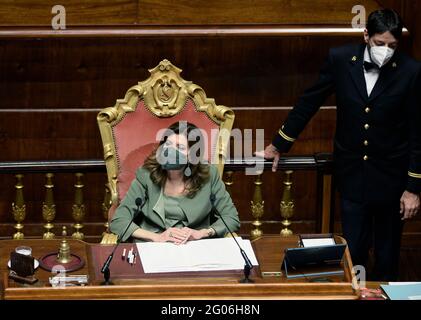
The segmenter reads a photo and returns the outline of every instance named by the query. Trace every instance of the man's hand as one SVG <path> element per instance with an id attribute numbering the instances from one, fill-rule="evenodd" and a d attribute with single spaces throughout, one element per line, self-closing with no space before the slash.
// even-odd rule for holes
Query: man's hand
<path id="1" fill-rule="evenodd" d="M 260 151 L 255 153 L 255 156 L 260 157 L 271 160 L 272 159 L 273 159 L 272 170 L 274 172 L 276 172 L 278 165 L 280 157 L 280 154 L 278 150 L 271 144 L 267 146 L 264 151 Z"/>
<path id="2" fill-rule="evenodd" d="M 407 191 L 405 191 L 402 196 L 400 200 L 400 213 L 403 215 L 402 220 L 410 219 L 416 216 L 416 215 L 420 209 L 420 196 Z"/>

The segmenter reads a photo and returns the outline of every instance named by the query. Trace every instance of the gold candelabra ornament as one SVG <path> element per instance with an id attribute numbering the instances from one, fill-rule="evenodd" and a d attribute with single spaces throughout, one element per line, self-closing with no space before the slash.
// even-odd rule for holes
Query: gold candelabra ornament
<path id="1" fill-rule="evenodd" d="M 62 236 L 63 238 L 61 242 L 57 256 L 57 261 L 60 263 L 64 264 L 68 263 L 72 261 L 72 258 L 70 252 L 70 247 L 66 239 L 67 233 L 66 228 L 64 225 L 62 231 Z"/>
<path id="2" fill-rule="evenodd" d="M 284 188 L 280 205 L 280 209 L 281 215 L 283 219 L 281 222 L 283 226 L 280 232 L 281 236 L 287 236 L 292 235 L 293 232 L 289 229 L 291 222 L 289 219 L 293 216 L 294 212 L 294 200 L 292 194 L 292 177 L 293 171 L 289 170 L 284 172 L 286 176 L 283 182 Z"/>
<path id="3" fill-rule="evenodd" d="M 23 181 L 22 183 L 23 175 L 18 173 L 16 176 L 17 182 L 15 186 L 16 192 L 15 201 L 12 205 L 12 211 L 14 219 L 16 223 L 15 227 L 16 231 L 13 235 L 13 239 L 18 240 L 24 239 L 24 233 L 22 232 L 24 227 L 22 223 L 26 216 L 26 206 L 24 202 L 23 188 L 24 188 Z"/>
<path id="4" fill-rule="evenodd" d="M 51 222 L 54 220 L 56 212 L 54 201 L 53 190 L 54 186 L 52 180 L 54 176 L 52 173 L 46 173 L 46 182 L 45 187 L 46 189 L 45 200 L 43 204 L 42 211 L 43 219 L 47 222 L 43 227 L 47 230 L 43 235 L 43 239 L 53 239 L 55 236 L 52 230 L 54 226 Z"/>
<path id="5" fill-rule="evenodd" d="M 263 232 L 260 228 L 262 224 L 260 220 L 264 213 L 264 202 L 262 199 L 262 192 L 261 188 L 262 184 L 261 175 L 259 174 L 260 175 L 256 175 L 256 178 L 254 182 L 255 186 L 253 197 L 253 199 L 251 202 L 251 209 L 252 215 L 255 220 L 252 223 L 252 224 L 254 228 L 251 232 L 251 239 L 256 239 L 262 236 Z"/>
<path id="6" fill-rule="evenodd" d="M 85 207 L 83 203 L 83 188 L 84 186 L 82 182 L 83 173 L 76 173 L 76 184 L 74 185 L 75 189 L 75 202 L 72 207 L 72 214 L 74 221 L 75 219 L 75 224 L 72 225 L 75 230 L 76 231 L 72 234 L 72 238 L 76 239 L 83 240 L 84 234 L 80 231 L 84 227 L 82 222 L 85 216 Z"/>

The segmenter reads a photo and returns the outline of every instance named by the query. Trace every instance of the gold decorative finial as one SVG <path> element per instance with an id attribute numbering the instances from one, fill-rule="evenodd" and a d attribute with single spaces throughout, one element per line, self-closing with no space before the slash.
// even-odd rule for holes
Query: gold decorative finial
<path id="1" fill-rule="evenodd" d="M 42 207 L 42 213 L 43 219 L 47 222 L 43 227 L 47 230 L 43 235 L 43 239 L 54 239 L 55 236 L 52 230 L 54 226 L 52 223 L 55 218 L 56 212 L 56 206 L 55 208 L 53 189 L 54 189 L 53 178 L 55 176 L 51 173 L 46 173 L 46 182 L 45 186 L 46 190 L 45 195 L 45 200 Z"/>
<path id="2" fill-rule="evenodd" d="M 254 228 L 251 232 L 251 239 L 256 239 L 262 236 L 263 232 L 260 228 L 262 224 L 260 220 L 264 213 L 264 202 L 262 199 L 262 193 L 261 188 L 262 184 L 261 175 L 261 174 L 257 175 L 255 181 L 254 180 L 255 188 L 253 198 L 251 202 L 251 209 L 252 215 L 255 220 L 251 224 L 255 227 Z"/>
<path id="3" fill-rule="evenodd" d="M 22 180 L 24 175 L 20 174 L 16 175 L 17 182 L 15 186 L 16 192 L 15 202 L 12 205 L 12 210 L 14 219 L 17 223 L 15 226 L 16 231 L 13 235 L 13 239 L 20 240 L 24 239 L 24 233 L 22 232 L 24 227 L 22 223 L 24 221 L 26 214 L 26 205 L 25 205 L 23 192 L 24 186 Z"/>
<path id="4" fill-rule="evenodd" d="M 77 180 L 75 185 L 75 201 L 72 207 L 72 215 L 75 221 L 74 227 L 75 231 L 72 235 L 72 238 L 82 240 L 84 239 L 84 234 L 80 230 L 84 227 L 82 223 L 85 215 L 85 207 L 83 203 L 83 188 L 84 186 L 82 181 L 83 173 L 76 173 L 76 178 Z"/>
<path id="5" fill-rule="evenodd" d="M 63 264 L 71 262 L 72 258 L 70 254 L 70 247 L 66 239 L 67 233 L 66 228 L 64 225 L 62 233 L 63 239 L 61 242 L 58 254 L 57 255 L 57 260 L 59 263 L 63 263 Z"/>
<path id="6" fill-rule="evenodd" d="M 292 193 L 292 184 L 293 186 L 292 177 L 293 171 L 289 170 L 284 172 L 286 176 L 283 182 L 284 188 L 280 205 L 281 217 L 285 219 L 281 221 L 283 228 L 280 232 L 281 236 L 289 236 L 293 234 L 289 227 L 291 224 L 290 218 L 294 215 L 294 209 L 295 205 L 294 200 Z"/>

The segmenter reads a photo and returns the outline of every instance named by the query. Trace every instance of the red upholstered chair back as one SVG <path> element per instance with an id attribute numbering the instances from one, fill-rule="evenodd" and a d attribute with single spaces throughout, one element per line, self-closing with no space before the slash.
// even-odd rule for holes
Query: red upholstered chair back
<path id="1" fill-rule="evenodd" d="M 198 112 L 192 99 L 188 98 L 185 106 L 181 112 L 173 117 L 165 118 L 158 118 L 148 111 L 143 100 L 139 101 L 136 111 L 126 115 L 124 119 L 112 128 L 115 141 L 116 148 L 119 166 L 118 181 L 118 192 L 119 200 L 122 200 L 129 188 L 132 181 L 135 177 L 135 172 L 138 167 L 142 165 L 147 156 L 158 146 L 159 138 L 156 134 L 165 129 L 175 122 L 182 121 L 186 121 L 192 123 L 202 130 L 204 136 L 209 138 L 207 145 L 208 149 L 205 155 L 205 159 L 210 162 L 215 153 L 216 141 L 219 125 L 209 119 L 204 112 Z"/>
<path id="2" fill-rule="evenodd" d="M 143 164 L 147 156 L 156 148 L 161 137 L 157 134 L 177 121 L 187 121 L 200 128 L 207 142 L 205 157 L 209 162 L 217 165 L 220 174 L 222 175 L 226 149 L 234 119 L 234 114 L 232 110 L 224 106 L 216 105 L 214 99 L 207 98 L 203 89 L 189 81 L 182 79 L 180 75 L 181 71 L 167 60 L 162 60 L 158 66 L 150 70 L 151 76 L 146 80 L 137 84 L 128 90 L 124 99 L 118 99 L 114 107 L 103 109 L 97 117 L 104 149 L 104 157 L 107 169 L 108 181 L 111 197 L 110 201 L 112 205 L 109 211 L 109 219 L 111 219 L 116 208 L 127 192 L 133 179 L 137 168 Z"/>

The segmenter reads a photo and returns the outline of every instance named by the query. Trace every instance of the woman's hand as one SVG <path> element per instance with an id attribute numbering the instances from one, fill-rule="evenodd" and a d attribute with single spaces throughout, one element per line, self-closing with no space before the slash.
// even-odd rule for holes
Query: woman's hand
<path id="1" fill-rule="evenodd" d="M 189 241 L 194 240 L 198 240 L 209 237 L 208 229 L 197 230 L 185 227 L 181 229 L 177 228 L 170 228 L 160 234 L 155 234 L 153 241 L 156 242 L 172 242 L 176 244 L 183 244 Z"/>
<path id="2" fill-rule="evenodd" d="M 181 229 L 177 228 L 169 228 L 162 233 L 160 234 L 156 234 L 155 238 L 152 240 L 155 242 L 172 242 L 176 244 L 179 244 L 184 243 L 189 239 L 190 235 L 190 233 L 185 228 Z"/>
<path id="3" fill-rule="evenodd" d="M 181 230 L 185 230 L 187 232 L 188 236 L 182 243 L 193 240 L 200 240 L 200 239 L 208 237 L 208 230 L 206 229 L 196 230 L 186 227 L 185 227 Z"/>

